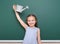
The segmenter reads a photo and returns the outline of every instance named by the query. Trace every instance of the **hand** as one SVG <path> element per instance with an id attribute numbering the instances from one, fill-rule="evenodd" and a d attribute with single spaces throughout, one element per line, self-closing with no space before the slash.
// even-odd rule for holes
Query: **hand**
<path id="1" fill-rule="evenodd" d="M 13 5 L 13 10 L 16 11 L 16 5 Z"/>

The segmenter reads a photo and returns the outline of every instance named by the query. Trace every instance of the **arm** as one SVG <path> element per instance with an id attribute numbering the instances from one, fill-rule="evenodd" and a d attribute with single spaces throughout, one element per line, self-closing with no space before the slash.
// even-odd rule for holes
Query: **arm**
<path id="1" fill-rule="evenodd" d="M 43 44 L 41 42 L 40 33 L 40 29 L 38 29 L 37 36 L 38 44 Z"/>
<path id="2" fill-rule="evenodd" d="M 27 25 L 27 23 L 26 25 L 20 17 L 18 13 L 17 11 L 16 13 L 16 5 L 13 5 L 13 8 L 15 12 L 17 20 L 19 21 L 22 26 L 26 29 Z"/>

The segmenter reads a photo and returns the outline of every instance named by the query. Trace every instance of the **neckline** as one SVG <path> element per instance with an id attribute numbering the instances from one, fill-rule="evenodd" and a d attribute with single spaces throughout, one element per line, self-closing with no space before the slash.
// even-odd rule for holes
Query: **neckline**
<path id="1" fill-rule="evenodd" d="M 34 29 L 36 27 L 30 27 L 28 28 Z"/>

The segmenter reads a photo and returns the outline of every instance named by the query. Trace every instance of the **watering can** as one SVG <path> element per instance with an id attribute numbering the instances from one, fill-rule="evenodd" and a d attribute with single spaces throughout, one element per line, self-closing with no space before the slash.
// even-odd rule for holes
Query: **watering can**
<path id="1" fill-rule="evenodd" d="M 16 5 L 16 11 L 21 13 L 25 10 L 30 8 L 28 7 L 27 5 L 24 9 L 23 6 L 19 5 Z"/>

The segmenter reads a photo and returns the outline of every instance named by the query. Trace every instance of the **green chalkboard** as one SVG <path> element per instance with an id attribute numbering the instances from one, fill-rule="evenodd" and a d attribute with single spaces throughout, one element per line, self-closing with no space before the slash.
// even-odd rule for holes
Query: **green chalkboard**
<path id="1" fill-rule="evenodd" d="M 27 4 L 29 6 L 29 10 L 26 10 L 20 14 L 20 15 L 23 20 L 24 21 L 25 21 L 28 14 L 33 13 L 37 16 L 38 22 L 38 26 L 41 30 L 41 39 L 44 40 L 60 40 L 60 0 L 0 0 L 0 40 L 23 40 L 25 32 L 24 28 L 22 27 L 16 18 L 15 14 L 12 8 L 13 4 L 17 4 L 22 5 L 25 7 Z"/>

